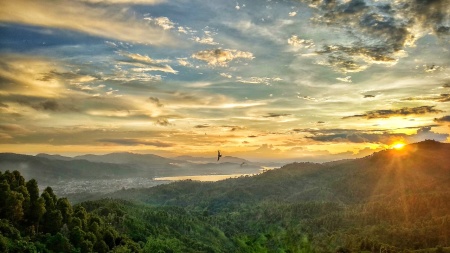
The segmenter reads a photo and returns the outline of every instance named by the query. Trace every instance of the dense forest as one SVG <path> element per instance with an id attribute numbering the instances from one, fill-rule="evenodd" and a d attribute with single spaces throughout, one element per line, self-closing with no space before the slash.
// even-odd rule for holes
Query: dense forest
<path id="1" fill-rule="evenodd" d="M 0 173 L 0 252 L 450 252 L 450 145 L 431 141 L 409 145 L 401 150 L 386 150 L 361 159 L 339 161 L 321 164 L 309 163 L 294 163 L 252 177 L 248 176 L 211 183 L 191 181 L 184 181 L 143 189 L 129 189 L 102 196 L 102 199 L 85 201 L 73 205 L 65 198 L 58 198 L 49 186 L 41 192 L 35 179 L 26 181 L 18 171 Z"/>

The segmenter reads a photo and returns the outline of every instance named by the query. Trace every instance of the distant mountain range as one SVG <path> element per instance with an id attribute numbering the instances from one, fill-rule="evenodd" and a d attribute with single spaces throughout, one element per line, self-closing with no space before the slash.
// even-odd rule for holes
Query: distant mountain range
<path id="1" fill-rule="evenodd" d="M 124 152 L 122 153 L 114 153 L 102 155 L 85 155 L 73 157 L 68 157 L 59 155 L 41 154 L 34 156 L 9 153 L 0 153 L 0 170 L 18 170 L 26 179 L 34 178 L 43 184 L 51 184 L 59 180 L 78 180 L 111 179 L 137 177 L 152 178 L 157 177 L 216 174 L 233 174 L 240 173 L 245 174 L 258 173 L 261 168 L 258 164 L 254 164 L 246 160 L 233 157 L 224 157 L 218 162 L 213 158 L 197 158 L 191 157 L 171 159 L 151 154 L 137 154 Z"/>
<path id="2" fill-rule="evenodd" d="M 425 194 L 433 192 L 445 192 L 450 193 L 450 144 L 441 143 L 433 141 L 426 141 L 408 145 L 401 150 L 384 150 L 363 158 L 358 159 L 337 161 L 320 164 L 316 163 L 294 163 L 251 177 L 244 177 L 220 181 L 213 184 L 191 181 L 185 181 L 174 184 L 159 186 L 147 189 L 133 189 L 117 192 L 111 195 L 120 198 L 138 200 L 153 204 L 163 204 L 168 202 L 172 204 L 184 206 L 189 205 L 195 206 L 208 205 L 201 208 L 217 209 L 213 203 L 220 204 L 220 207 L 241 205 L 240 203 L 249 203 L 272 200 L 292 202 L 303 201 L 328 201 L 342 203 L 355 203 L 378 200 L 393 201 L 411 194 Z"/>

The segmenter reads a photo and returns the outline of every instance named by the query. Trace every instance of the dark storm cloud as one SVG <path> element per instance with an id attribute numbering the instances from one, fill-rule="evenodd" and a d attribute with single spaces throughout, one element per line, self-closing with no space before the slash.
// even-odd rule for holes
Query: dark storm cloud
<path id="1" fill-rule="evenodd" d="M 448 25 L 448 21 L 450 13 L 449 7 L 450 3 L 448 0 L 415 0 L 410 2 L 410 12 L 415 18 L 416 22 L 422 24 L 422 26 L 426 26 L 431 27 L 434 32 L 438 34 L 449 34 L 450 27 Z"/>
<path id="2" fill-rule="evenodd" d="M 151 141 L 139 139 L 129 139 L 126 138 L 122 139 L 100 139 L 96 141 L 98 142 L 107 143 L 111 143 L 119 145 L 132 146 L 136 146 L 143 145 L 147 146 L 164 147 L 170 147 L 174 146 L 174 144 L 165 142 L 155 141 Z"/>
<path id="3" fill-rule="evenodd" d="M 450 88 L 450 83 L 446 83 L 448 84 L 445 84 L 441 87 L 446 88 Z"/>
<path id="4" fill-rule="evenodd" d="M 440 118 L 435 118 L 434 121 L 437 122 L 441 123 L 446 122 L 450 122 L 450 115 L 446 115 L 448 116 L 444 116 Z"/>
<path id="5" fill-rule="evenodd" d="M 387 118 L 395 116 L 396 116 L 419 115 L 431 113 L 438 113 L 443 112 L 443 111 L 436 109 L 433 108 L 436 106 L 419 106 L 421 107 L 416 107 L 408 108 L 406 107 L 399 109 L 379 110 L 369 111 L 363 114 L 353 115 L 351 116 L 343 117 L 343 119 L 352 118 L 359 118 L 357 117 L 369 119 L 380 118 Z"/>
<path id="6" fill-rule="evenodd" d="M 289 116 L 292 114 L 287 114 L 273 113 L 269 113 L 265 115 L 262 117 L 267 118 L 273 118 L 282 117 Z"/>
<path id="7" fill-rule="evenodd" d="M 376 96 L 372 95 L 364 95 L 364 98 L 373 98 Z"/>
<path id="8" fill-rule="evenodd" d="M 159 107 L 163 107 L 164 106 L 157 97 L 149 97 L 149 100 L 153 103 Z"/>
<path id="9" fill-rule="evenodd" d="M 371 1 L 357 0 L 344 1 L 340 2 L 332 0 L 303 0 L 317 9 L 317 15 L 313 18 L 314 22 L 343 28 L 356 39 L 351 43 L 346 45 L 327 45 L 317 53 L 327 55 L 329 64 L 336 69 L 345 72 L 356 72 L 364 69 L 364 62 L 369 65 L 373 62 L 394 62 L 398 58 L 395 54 L 406 47 L 413 45 L 420 32 L 431 32 L 437 36 L 448 35 L 450 30 L 448 26 L 450 17 L 449 0 L 427 0 L 399 1 L 384 3 Z M 358 63 L 356 58 L 364 58 L 363 63 Z M 417 34 L 417 28 L 422 29 Z"/>

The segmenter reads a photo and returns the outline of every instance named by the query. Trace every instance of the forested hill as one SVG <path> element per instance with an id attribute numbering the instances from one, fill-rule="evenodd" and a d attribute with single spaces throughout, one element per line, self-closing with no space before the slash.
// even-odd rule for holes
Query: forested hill
<path id="1" fill-rule="evenodd" d="M 295 163 L 251 177 L 244 177 L 212 183 L 185 181 L 144 189 L 133 189 L 116 192 L 110 197 L 135 200 L 155 206 L 180 207 L 194 213 L 202 213 L 229 236 L 242 239 L 246 246 L 267 249 L 274 245 L 285 250 L 279 252 L 450 252 L 450 144 L 426 141 L 409 145 L 400 150 L 385 150 L 361 159 L 340 161 L 321 164 L 309 163 Z M 268 252 L 266 251 L 247 251 L 251 252 Z"/>
<path id="2" fill-rule="evenodd" d="M 346 204 L 363 203 L 376 200 L 389 201 L 397 201 L 401 197 L 429 194 L 440 194 L 450 190 L 450 144 L 446 144 L 432 141 L 427 141 L 419 143 L 408 145 L 402 150 L 385 150 L 360 159 L 331 162 L 322 164 L 310 163 L 294 163 L 251 177 L 243 177 L 210 183 L 191 181 L 185 181 L 144 189 L 132 189 L 113 193 L 110 197 L 136 200 L 159 205 L 176 205 L 187 207 L 205 208 L 213 212 L 239 205 L 243 203 L 257 203 L 263 200 L 273 200 L 291 203 L 302 201 L 327 201 Z"/>
<path id="3" fill-rule="evenodd" d="M 386 150 L 361 159 L 340 161 L 321 164 L 309 163 L 295 163 L 251 177 L 244 177 L 212 183 L 185 181 L 150 188 L 119 191 L 102 200 L 84 202 L 73 206 L 64 198 L 58 198 L 48 186 L 41 194 L 35 180 L 26 181 L 18 171 L 0 173 L 0 252 L 229 252 L 286 252 L 318 253 L 381 252 L 450 253 L 450 145 L 431 141 L 409 145 L 401 150 Z"/>

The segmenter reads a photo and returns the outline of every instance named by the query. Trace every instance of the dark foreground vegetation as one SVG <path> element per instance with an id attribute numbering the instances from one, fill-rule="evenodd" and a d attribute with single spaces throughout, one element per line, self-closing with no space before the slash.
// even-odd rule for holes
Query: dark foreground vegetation
<path id="1" fill-rule="evenodd" d="M 306 163 L 296 163 L 252 177 L 244 177 L 212 183 L 185 181 L 144 189 L 123 190 L 110 195 L 107 199 L 83 202 L 72 206 L 66 198 L 57 198 L 49 186 L 40 193 L 36 180 L 25 181 L 18 171 L 0 173 L 0 252 L 450 252 L 450 145 L 429 141 L 407 146 L 404 150 L 386 150 L 365 158 L 320 164 Z"/>

